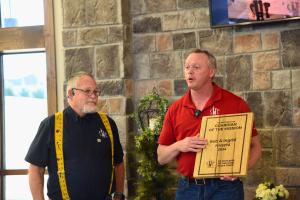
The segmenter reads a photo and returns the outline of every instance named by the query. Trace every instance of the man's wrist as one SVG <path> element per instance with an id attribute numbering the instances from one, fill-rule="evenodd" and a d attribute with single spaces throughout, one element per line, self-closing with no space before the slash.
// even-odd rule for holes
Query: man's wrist
<path id="1" fill-rule="evenodd" d="M 125 200 L 125 195 L 121 192 L 114 192 L 113 194 L 113 198 L 116 199 L 121 200 Z"/>

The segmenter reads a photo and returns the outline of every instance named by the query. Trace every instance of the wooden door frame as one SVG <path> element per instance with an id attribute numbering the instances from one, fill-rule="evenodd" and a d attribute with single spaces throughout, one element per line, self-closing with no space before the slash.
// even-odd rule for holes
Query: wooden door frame
<path id="1" fill-rule="evenodd" d="M 0 28 L 0 52 L 11 50 L 16 50 L 40 48 L 44 48 L 46 53 L 47 77 L 47 90 L 48 110 L 48 114 L 56 113 L 57 109 L 57 94 L 56 71 L 55 46 L 54 14 L 54 0 L 44 0 L 44 11 L 45 21 L 44 26 L 12 27 L 14 28 Z M 4 152 L 3 141 L 3 124 L 4 115 L 2 111 L 4 110 L 3 103 L 0 107 L 0 111 L 2 115 L 0 122 L 0 168 L 0 199 L 4 199 L 4 183 L 3 178 L 7 175 L 25 175 L 29 172 L 27 169 L 23 169 L 3 170 L 3 164 L 4 160 L 3 156 Z M 1 82 L 0 87 L 3 88 L 3 73 L 0 69 Z M 3 97 L 4 93 L 1 89 L 0 95 Z"/>

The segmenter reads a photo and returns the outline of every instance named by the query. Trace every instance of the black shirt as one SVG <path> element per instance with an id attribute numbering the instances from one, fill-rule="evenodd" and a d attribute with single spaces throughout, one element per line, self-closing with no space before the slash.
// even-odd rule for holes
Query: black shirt
<path id="1" fill-rule="evenodd" d="M 72 200 L 104 200 L 108 193 L 112 173 L 111 158 L 111 145 L 109 137 L 104 125 L 98 113 L 94 113 L 81 117 L 74 112 L 70 106 L 63 111 L 64 118 L 63 135 L 63 145 L 66 180 L 69 195 Z M 48 193 L 48 197 L 53 200 L 58 200 L 62 199 L 57 173 L 57 164 L 54 141 L 54 123 L 55 117 L 52 115 L 41 122 L 38 132 L 33 141 L 25 158 L 26 161 L 40 167 L 48 167 L 49 177 L 47 185 Z M 112 129 L 114 141 L 114 163 L 119 164 L 123 162 L 123 151 L 120 143 L 117 126 L 113 120 L 109 117 L 109 121 Z"/>

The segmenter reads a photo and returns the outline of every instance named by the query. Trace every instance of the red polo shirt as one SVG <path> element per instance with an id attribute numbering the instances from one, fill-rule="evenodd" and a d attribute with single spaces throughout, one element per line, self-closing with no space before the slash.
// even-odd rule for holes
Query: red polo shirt
<path id="1" fill-rule="evenodd" d="M 189 136 L 193 136 L 197 135 L 200 131 L 202 116 L 229 114 L 251 112 L 248 106 L 245 101 L 241 98 L 228 91 L 221 88 L 214 84 L 213 87 L 213 94 L 204 107 L 199 117 L 195 117 L 195 112 L 196 108 L 194 104 L 191 99 L 190 90 L 182 97 L 178 100 L 173 103 L 169 108 L 166 114 L 162 130 L 158 139 L 158 143 L 162 145 L 170 145 Z M 177 157 L 177 171 L 184 176 L 193 177 L 193 172 L 195 161 L 196 153 L 192 152 L 181 152 Z M 254 124 L 252 132 L 252 137 L 258 134 Z"/>

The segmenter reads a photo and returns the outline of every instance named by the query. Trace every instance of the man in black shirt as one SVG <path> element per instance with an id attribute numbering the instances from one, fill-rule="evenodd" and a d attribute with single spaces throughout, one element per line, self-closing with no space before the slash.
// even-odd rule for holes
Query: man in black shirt
<path id="1" fill-rule="evenodd" d="M 96 83 L 92 75 L 84 72 L 80 72 L 70 78 L 67 84 L 67 96 L 69 106 L 62 113 L 62 122 L 54 115 L 48 117 L 41 122 L 38 132 L 33 141 L 26 156 L 25 160 L 30 163 L 29 168 L 29 182 L 32 195 L 34 200 L 45 200 L 43 189 L 45 167 L 47 167 L 49 175 L 47 187 L 47 194 L 50 199 L 55 200 L 67 199 L 78 200 L 102 200 L 109 199 L 114 191 L 113 200 L 123 199 L 124 177 L 123 151 L 120 143 L 117 126 L 113 120 L 105 115 L 103 119 L 98 113 L 97 102 L 99 94 Z M 58 123 L 62 123 L 62 127 L 59 127 Z M 56 133 L 61 133 L 61 136 L 57 136 Z"/>

